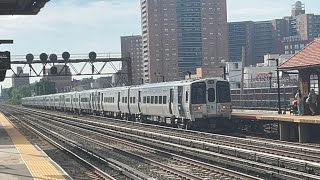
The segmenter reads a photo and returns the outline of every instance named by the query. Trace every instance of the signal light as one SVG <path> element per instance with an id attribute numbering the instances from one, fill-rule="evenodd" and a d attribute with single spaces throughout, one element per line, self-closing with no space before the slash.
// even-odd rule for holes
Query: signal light
<path id="1" fill-rule="evenodd" d="M 4 81 L 6 74 L 6 70 L 0 70 L 0 82 Z"/>
<path id="2" fill-rule="evenodd" d="M 52 66 L 50 70 L 52 75 L 56 75 L 57 73 L 57 67 L 53 66 L 53 68 Z"/>
<path id="3" fill-rule="evenodd" d="M 5 52 L 0 52 L 0 82 L 4 81 L 6 74 L 6 70 L 11 69 L 11 55 L 9 51 L 3 51 Z"/>

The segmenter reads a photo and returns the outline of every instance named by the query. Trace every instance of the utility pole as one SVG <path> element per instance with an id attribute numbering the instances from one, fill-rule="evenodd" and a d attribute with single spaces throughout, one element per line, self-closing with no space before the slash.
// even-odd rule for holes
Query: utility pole
<path id="1" fill-rule="evenodd" d="M 242 106 L 242 102 L 243 98 L 242 100 L 244 88 L 244 75 L 245 59 L 245 52 L 246 54 L 245 50 L 246 52 L 244 45 L 242 48 L 242 64 L 241 79 L 241 85 L 240 89 L 241 87 L 240 94 L 240 106 Z"/>

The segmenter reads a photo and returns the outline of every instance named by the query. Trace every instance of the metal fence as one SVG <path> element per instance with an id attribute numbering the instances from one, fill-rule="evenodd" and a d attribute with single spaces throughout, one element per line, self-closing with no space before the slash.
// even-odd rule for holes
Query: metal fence
<path id="1" fill-rule="evenodd" d="M 273 110 L 277 110 L 278 106 L 278 93 L 277 88 L 249 88 L 244 90 L 242 97 L 241 94 L 240 89 L 231 90 L 233 108 L 238 109 L 252 109 Z M 281 105 L 282 109 L 291 107 L 290 106 L 290 98 L 293 98 L 297 91 L 298 87 L 296 86 L 293 86 L 289 87 L 281 87 L 280 91 L 280 95 Z"/>
<path id="2" fill-rule="evenodd" d="M 259 78 L 253 79 L 248 79 L 244 81 L 244 87 L 247 88 L 252 88 L 269 87 L 270 89 L 270 85 L 272 88 L 276 88 L 277 86 L 277 78 L 274 78 L 276 77 L 270 79 L 267 77 L 263 77 L 265 78 L 257 79 Z M 283 87 L 287 87 L 298 86 L 298 84 L 299 80 L 297 75 L 295 76 L 291 76 L 280 78 L 280 86 Z"/>

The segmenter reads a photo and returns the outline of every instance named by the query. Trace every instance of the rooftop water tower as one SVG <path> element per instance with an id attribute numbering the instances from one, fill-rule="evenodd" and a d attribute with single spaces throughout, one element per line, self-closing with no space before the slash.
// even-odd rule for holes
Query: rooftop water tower
<path id="1" fill-rule="evenodd" d="M 295 1 L 297 2 L 293 5 L 292 6 L 292 15 L 293 17 L 297 16 L 301 14 L 305 14 L 305 5 L 300 1 Z"/>

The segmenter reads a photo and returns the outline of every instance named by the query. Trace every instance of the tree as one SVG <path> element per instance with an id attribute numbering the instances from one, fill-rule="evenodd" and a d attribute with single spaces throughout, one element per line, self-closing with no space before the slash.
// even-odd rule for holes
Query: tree
<path id="1" fill-rule="evenodd" d="M 32 84 L 30 85 L 17 87 L 13 87 L 9 88 L 6 92 L 8 97 L 9 97 L 9 103 L 14 104 L 20 104 L 21 102 L 21 98 L 26 97 L 30 97 L 32 94 L 33 86 Z"/>
<path id="2" fill-rule="evenodd" d="M 50 81 L 46 78 L 42 78 L 40 81 L 35 83 L 34 87 L 34 91 L 36 95 L 44 95 L 57 93 L 56 92 L 55 82 L 51 81 Z"/>
<path id="3" fill-rule="evenodd" d="M 36 96 L 37 95 L 43 95 L 52 94 L 56 93 L 55 82 L 49 81 L 48 79 L 44 78 L 43 77 L 40 81 L 26 86 L 14 87 L 12 87 L 7 90 L 6 91 L 7 96 L 9 99 L 9 101 L 8 102 L 12 104 L 21 104 L 21 99 L 25 97 L 29 97 L 33 95 L 32 93 L 34 92 Z"/>

